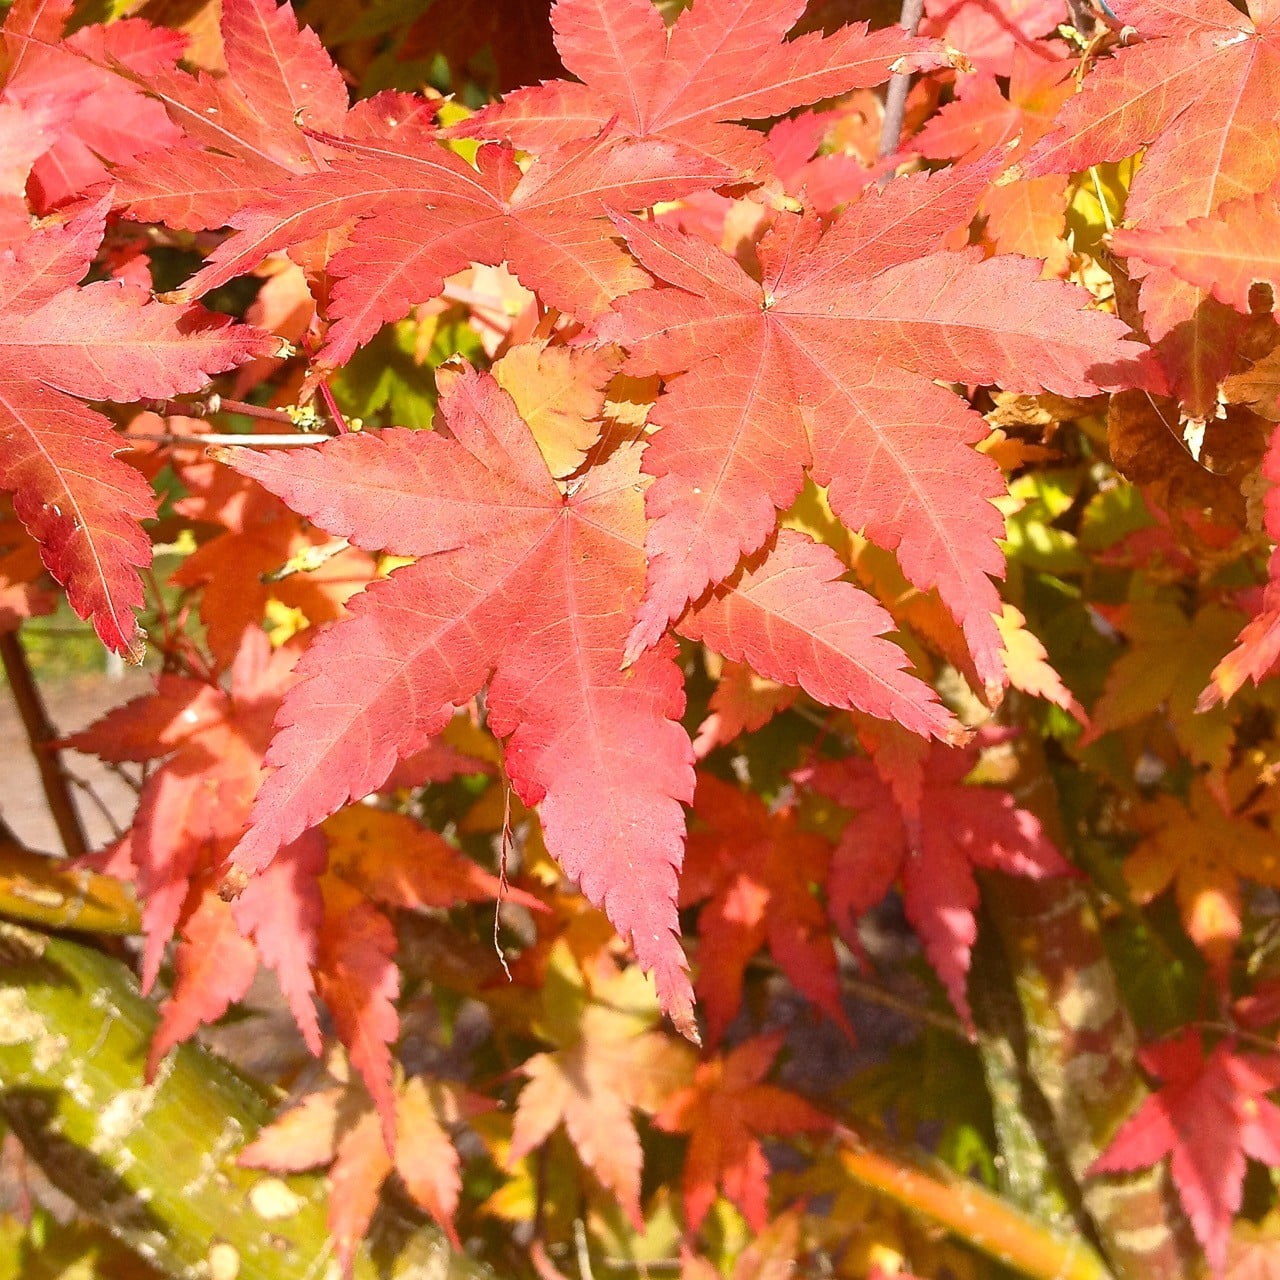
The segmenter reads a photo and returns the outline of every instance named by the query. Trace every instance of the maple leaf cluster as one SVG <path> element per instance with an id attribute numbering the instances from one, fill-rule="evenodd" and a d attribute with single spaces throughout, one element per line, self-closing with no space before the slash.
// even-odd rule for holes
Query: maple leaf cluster
<path id="1" fill-rule="evenodd" d="M 535 1217 L 548 1239 L 583 1226 L 547 1189 L 553 1175 L 586 1190 L 596 1238 L 663 1232 L 651 1170 L 672 1163 L 682 1270 L 752 1274 L 816 1250 L 850 1277 L 884 1273 L 887 1259 L 824 1240 L 803 1205 L 876 1181 L 838 1090 L 802 1089 L 803 1034 L 855 1044 L 858 989 L 895 1008 L 918 999 L 987 1073 L 993 1102 L 969 1133 L 1004 1141 L 990 986 L 1001 946 L 1026 1016 L 1059 1019 L 1042 1037 L 1128 1079 L 1089 1113 L 1060 1112 L 1060 1166 L 1110 1261 L 1132 1247 L 1102 1181 L 1163 1163 L 1210 1269 L 1222 1274 L 1262 1212 L 1246 1161 L 1278 1162 L 1274 1063 L 1258 1050 L 1280 1017 L 1264 983 L 1277 863 L 1274 669 L 1280 656 L 1280 327 L 1280 71 L 1271 5 L 1129 0 L 1113 6 L 927 1 L 918 33 L 804 0 L 560 0 L 461 17 L 433 4 L 404 29 L 369 4 L 354 27 L 274 0 L 221 0 L 173 29 L 138 18 L 87 24 L 72 0 L 14 0 L 0 29 L 0 491 L 0 632 L 54 609 L 50 579 L 111 652 L 162 660 L 153 688 L 57 744 L 96 755 L 137 786 L 137 814 L 86 866 L 129 883 L 140 905 L 142 987 L 165 992 L 146 1070 L 274 979 L 306 1052 L 326 1058 L 326 1078 L 241 1153 L 243 1164 L 280 1173 L 327 1169 L 330 1231 L 342 1266 L 353 1267 L 385 1187 L 397 1185 L 458 1244 L 479 1223 Z M 1080 930 L 1046 959 L 1011 920 L 1051 897 Z M 430 1038 L 490 1037 L 473 1073 L 404 1052 L 431 1018 Z M 1175 1209 L 1156 1187 L 1145 1248 L 1167 1268 L 1190 1257 Z M 872 984 L 893 946 L 920 963 L 906 996 Z M 1110 967 L 1142 939 L 1148 963 L 1115 967 L 1126 1013 L 1085 982 Z M 789 1184 L 769 1137 L 805 1154 L 809 1173 Z M 480 1151 L 494 1174 L 483 1197 L 466 1178 Z M 726 1213 L 759 1238 L 735 1250 Z M 481 81 L 508 91 L 473 111 Z"/>

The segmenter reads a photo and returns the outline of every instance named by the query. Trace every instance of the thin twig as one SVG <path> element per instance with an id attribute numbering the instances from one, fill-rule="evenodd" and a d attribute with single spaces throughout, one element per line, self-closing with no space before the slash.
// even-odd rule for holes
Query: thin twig
<path id="1" fill-rule="evenodd" d="M 59 736 L 50 721 L 18 634 L 12 631 L 0 634 L 0 656 L 40 777 L 47 803 L 66 853 L 69 857 L 79 857 L 88 852 L 89 846 L 59 752 L 49 745 Z"/>
<path id="2" fill-rule="evenodd" d="M 124 438 L 126 444 L 132 441 L 142 441 L 176 447 L 202 448 L 212 446 L 291 447 L 314 446 L 323 440 L 334 438 L 326 433 L 315 433 L 291 435 L 279 434 L 260 434 L 210 433 L 206 435 L 189 435 L 174 433 L 147 433 L 135 432 Z"/>
<path id="3" fill-rule="evenodd" d="M 222 413 L 232 413 L 260 420 L 277 422 L 291 426 L 295 425 L 294 418 L 286 412 L 212 394 L 195 400 L 165 399 L 152 399 L 140 401 L 143 407 L 162 416 L 181 416 L 203 419 Z"/>
<path id="4" fill-rule="evenodd" d="M 124 830 L 120 825 L 109 807 L 88 781 L 76 775 L 69 775 L 70 783 L 94 806 L 105 821 L 112 832 L 114 840 L 120 840 L 124 834 Z"/>
<path id="5" fill-rule="evenodd" d="M 339 435 L 348 434 L 351 429 L 340 409 L 325 377 L 318 379 L 317 390 L 329 416 Z M 314 360 L 315 350 L 308 334 L 303 334 L 301 339 L 304 350 L 309 360 Z"/>
<path id="6" fill-rule="evenodd" d="M 959 1020 L 946 1014 L 913 1003 L 895 995 L 879 985 L 853 975 L 841 975 L 841 986 L 857 998 L 888 1008 L 918 1022 L 926 1023 L 943 1032 L 963 1040 L 968 1040 L 968 1034 Z"/>
<path id="7" fill-rule="evenodd" d="M 1098 201 L 1105 229 L 1108 234 L 1114 232 L 1115 226 L 1110 211 L 1108 202 L 1102 188 L 1096 165 L 1090 165 L 1089 170 L 1095 195 Z"/>
<path id="8" fill-rule="evenodd" d="M 878 154 L 883 159 L 893 154 L 898 148 L 905 117 L 906 104 L 911 82 L 911 73 L 904 71 L 895 74 L 890 81 L 887 91 Z M 924 0 L 903 0 L 899 24 L 909 36 L 915 36 L 924 12 Z"/>
<path id="9" fill-rule="evenodd" d="M 119 762 L 106 761 L 100 761 L 102 767 L 136 795 L 141 793 L 142 783 L 136 778 Z"/>
<path id="10" fill-rule="evenodd" d="M 509 984 L 514 980 L 501 945 L 500 936 L 500 910 L 509 888 L 508 875 L 508 857 L 511 846 L 511 786 L 504 766 L 500 763 L 502 778 L 504 803 L 503 820 L 500 838 L 499 889 L 494 905 L 492 941 L 494 950 Z"/>

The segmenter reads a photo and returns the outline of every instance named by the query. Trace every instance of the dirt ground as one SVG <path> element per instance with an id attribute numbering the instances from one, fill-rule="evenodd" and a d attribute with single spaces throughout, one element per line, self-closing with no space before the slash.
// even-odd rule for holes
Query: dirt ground
<path id="1" fill-rule="evenodd" d="M 0 679 L 0 813 L 22 843 L 37 850 L 60 851 L 57 832 L 46 805 L 35 764 L 8 685 Z M 148 673 L 127 668 L 117 676 L 104 673 L 38 682 L 52 721 L 61 734 L 72 733 L 90 724 L 107 710 L 153 689 L 153 677 Z M 137 799 L 127 785 L 94 758 L 73 751 L 63 754 L 70 773 L 83 784 L 76 788 L 76 800 L 91 843 L 96 847 L 110 840 L 115 833 L 113 823 L 127 825 Z"/>

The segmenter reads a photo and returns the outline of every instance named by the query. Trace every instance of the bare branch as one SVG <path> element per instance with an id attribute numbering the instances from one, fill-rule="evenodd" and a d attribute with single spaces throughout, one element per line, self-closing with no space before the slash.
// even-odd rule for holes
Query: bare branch
<path id="1" fill-rule="evenodd" d="M 897 150 L 905 117 L 906 102 L 912 77 L 909 72 L 899 72 L 892 77 L 887 90 L 884 115 L 878 151 L 881 158 L 891 155 Z M 903 0 L 899 23 L 909 36 L 916 35 L 924 11 L 924 0 Z"/>

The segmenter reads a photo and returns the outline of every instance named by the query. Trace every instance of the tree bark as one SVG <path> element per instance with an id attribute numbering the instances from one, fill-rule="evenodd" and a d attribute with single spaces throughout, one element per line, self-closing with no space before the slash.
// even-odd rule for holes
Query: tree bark
<path id="1" fill-rule="evenodd" d="M 203 1048 L 187 1043 L 168 1056 L 150 1085 L 140 1075 L 157 1016 L 124 966 L 91 948 L 0 921 L 0 1112 L 53 1183 L 152 1265 L 173 1276 L 249 1280 L 327 1280 L 338 1274 L 326 1225 L 326 1182 L 320 1175 L 278 1176 L 238 1167 L 235 1155 L 271 1116 L 272 1106 L 263 1092 Z M 391 1213 L 379 1215 L 375 1236 L 355 1260 L 354 1280 L 493 1280 L 489 1269 L 450 1248 L 438 1228 Z"/>
<path id="2" fill-rule="evenodd" d="M 992 877 L 983 887 L 1006 950 L 1027 1029 L 1026 1065 L 1052 1115 L 1057 1140 L 1112 1267 L 1121 1280 L 1179 1280 L 1196 1272 L 1199 1256 L 1177 1203 L 1164 1163 L 1123 1178 L 1090 1178 L 1087 1171 L 1124 1119 L 1138 1106 L 1147 1092 L 1136 1065 L 1137 1034 L 1121 997 L 1089 899 L 1080 883 L 1058 880 L 1037 883 L 1022 878 Z"/>

